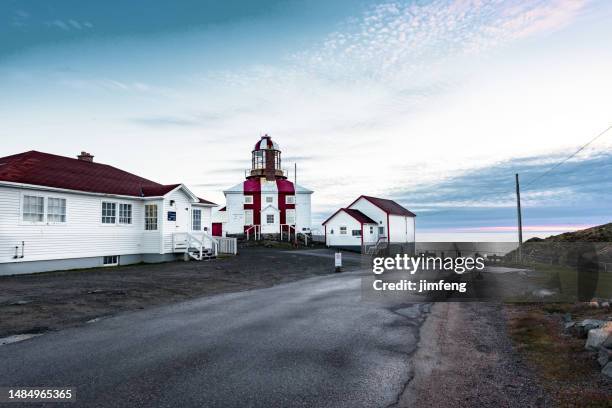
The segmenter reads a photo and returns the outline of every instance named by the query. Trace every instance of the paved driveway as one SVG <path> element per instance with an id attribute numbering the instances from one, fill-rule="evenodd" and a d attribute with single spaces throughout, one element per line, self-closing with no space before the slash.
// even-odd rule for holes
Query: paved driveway
<path id="1" fill-rule="evenodd" d="M 77 387 L 77 406 L 242 407 L 383 407 L 393 404 L 411 375 L 411 353 L 415 350 L 424 306 L 387 307 L 361 301 L 359 271 L 318 277 L 264 289 L 215 296 L 142 311 L 126 313 L 81 327 L 55 332 L 22 342 L 0 347 L 0 386 L 32 386 Z"/>

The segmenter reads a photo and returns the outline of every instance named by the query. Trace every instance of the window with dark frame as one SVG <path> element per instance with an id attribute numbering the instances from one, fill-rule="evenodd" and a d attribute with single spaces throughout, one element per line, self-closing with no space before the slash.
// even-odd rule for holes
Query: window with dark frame
<path id="1" fill-rule="evenodd" d="M 104 256 L 103 259 L 103 265 L 106 266 L 117 266 L 119 263 L 119 257 L 118 255 L 114 255 L 112 256 Z"/>

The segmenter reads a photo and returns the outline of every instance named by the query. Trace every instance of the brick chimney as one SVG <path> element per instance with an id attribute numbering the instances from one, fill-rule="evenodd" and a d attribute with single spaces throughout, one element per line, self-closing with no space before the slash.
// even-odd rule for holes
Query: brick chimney
<path id="1" fill-rule="evenodd" d="M 90 162 L 94 162 L 93 161 L 94 156 L 89 153 L 82 151 L 80 155 L 77 156 L 78 160 Z"/>

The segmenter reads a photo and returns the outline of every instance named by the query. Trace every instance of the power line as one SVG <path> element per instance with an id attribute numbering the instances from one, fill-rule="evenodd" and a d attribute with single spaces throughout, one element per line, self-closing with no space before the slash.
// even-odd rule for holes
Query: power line
<path id="1" fill-rule="evenodd" d="M 546 171 L 533 179 L 531 181 L 524 185 L 523 189 L 524 189 L 533 184 L 540 179 L 544 177 L 563 164 L 575 156 L 596 140 L 612 129 L 612 125 L 611 125 L 600 133 L 569 156 L 563 160 L 557 163 L 550 168 Z"/>

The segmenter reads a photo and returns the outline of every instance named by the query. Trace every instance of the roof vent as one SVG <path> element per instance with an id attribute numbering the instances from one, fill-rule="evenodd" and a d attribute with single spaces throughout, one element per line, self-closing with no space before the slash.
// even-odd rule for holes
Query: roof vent
<path id="1" fill-rule="evenodd" d="M 78 160 L 90 162 L 94 162 L 93 161 L 94 156 L 89 153 L 82 151 L 80 155 L 77 156 Z"/>

